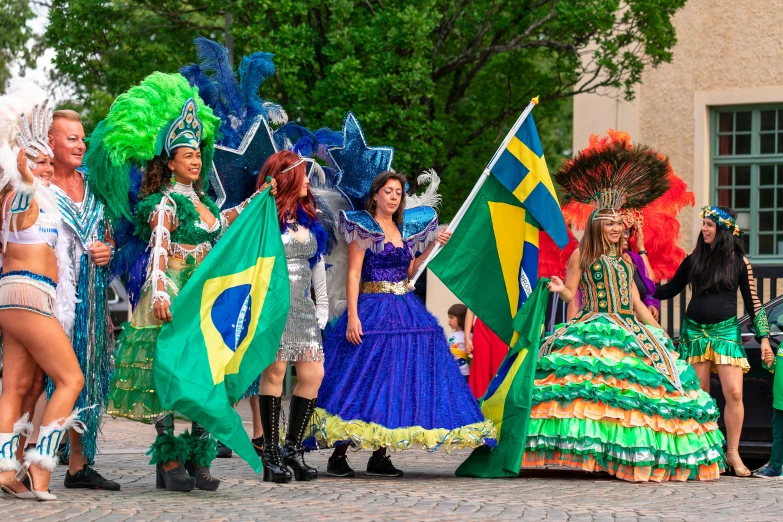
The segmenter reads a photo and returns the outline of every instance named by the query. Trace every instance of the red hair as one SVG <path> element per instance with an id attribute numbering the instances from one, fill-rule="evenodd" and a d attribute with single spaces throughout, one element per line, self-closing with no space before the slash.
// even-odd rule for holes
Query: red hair
<path id="1" fill-rule="evenodd" d="M 316 220 L 316 202 L 309 188 L 306 196 L 300 198 L 300 193 L 306 174 L 307 166 L 305 161 L 290 170 L 286 170 L 302 159 L 298 155 L 290 151 L 282 151 L 274 154 L 267 159 L 260 172 L 257 181 L 257 190 L 266 182 L 267 177 L 277 180 L 277 194 L 275 198 L 279 223 L 282 232 L 287 225 L 287 218 L 297 218 L 297 208 L 301 207 L 310 219 Z"/>

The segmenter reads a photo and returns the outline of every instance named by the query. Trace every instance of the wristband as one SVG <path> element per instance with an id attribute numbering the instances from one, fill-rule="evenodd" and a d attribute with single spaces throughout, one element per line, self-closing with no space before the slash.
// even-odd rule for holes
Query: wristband
<path id="1" fill-rule="evenodd" d="M 647 255 L 647 250 L 640 250 L 638 253 L 638 255 Z"/>

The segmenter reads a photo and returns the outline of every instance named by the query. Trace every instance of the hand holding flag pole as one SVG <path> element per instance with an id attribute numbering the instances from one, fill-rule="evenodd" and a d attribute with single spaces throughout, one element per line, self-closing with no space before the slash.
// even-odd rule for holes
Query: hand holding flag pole
<path id="1" fill-rule="evenodd" d="M 490 161 L 479 179 L 447 228 L 447 232 L 453 232 L 459 224 L 474 199 L 503 152 L 522 124 L 531 112 L 534 107 L 540 101 L 537 95 L 531 101 L 519 117 Z M 409 288 L 413 289 L 416 282 L 432 259 L 436 256 L 443 247 L 443 245 L 439 243 L 434 246 L 409 283 Z"/>

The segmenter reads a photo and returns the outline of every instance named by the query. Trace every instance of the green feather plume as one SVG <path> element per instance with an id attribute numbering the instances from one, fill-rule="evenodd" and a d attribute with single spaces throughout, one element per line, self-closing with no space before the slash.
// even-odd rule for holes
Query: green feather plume
<path id="1" fill-rule="evenodd" d="M 135 166 L 143 168 L 154 155 L 155 145 L 158 134 L 167 124 L 180 115 L 183 106 L 190 97 L 196 101 L 199 118 L 203 124 L 202 137 L 202 181 L 206 189 L 214 151 L 215 135 L 221 122 L 199 96 L 197 87 L 192 87 L 182 75 L 156 72 L 148 76 L 138 85 L 131 88 L 116 99 L 105 119 L 99 123 L 92 135 L 89 148 L 85 157 L 85 163 L 88 169 L 91 188 L 105 203 L 110 218 L 116 219 L 120 217 L 131 219 L 129 201 L 131 168 Z"/>

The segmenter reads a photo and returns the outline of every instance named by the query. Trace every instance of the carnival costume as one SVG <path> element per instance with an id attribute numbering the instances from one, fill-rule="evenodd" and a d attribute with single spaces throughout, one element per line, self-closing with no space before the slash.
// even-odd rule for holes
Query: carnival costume
<path id="1" fill-rule="evenodd" d="M 582 310 L 573 320 L 559 328 L 541 346 L 533 393 L 531 415 L 522 468 L 534 468 L 549 465 L 560 465 L 592 472 L 603 471 L 629 481 L 700 480 L 717 479 L 725 465 L 722 447 L 723 438 L 717 427 L 718 409 L 713 399 L 699 388 L 699 382 L 693 368 L 677 358 L 670 341 L 660 329 L 641 324 L 634 315 L 632 293 L 633 265 L 616 253 L 609 252 L 592 261 L 581 277 L 580 286 L 584 299 Z M 597 212 L 611 210 L 610 219 L 619 219 L 619 207 L 638 208 L 665 192 L 668 160 L 650 149 L 615 143 L 597 151 L 588 149 L 566 164 L 555 177 L 570 198 L 595 205 L 590 220 L 603 219 Z"/>
<path id="2" fill-rule="evenodd" d="M 656 280 L 671 278 L 686 255 L 685 251 L 680 245 L 680 224 L 677 217 L 682 209 L 695 204 L 695 195 L 688 191 L 685 182 L 675 174 L 669 163 L 665 177 L 669 186 L 663 195 L 649 202 L 639 209 L 627 209 L 620 214 L 628 231 L 637 226 L 642 227 L 651 267 L 655 273 Z M 561 250 L 554 243 L 548 235 L 542 233 L 539 254 L 539 273 L 547 275 L 556 275 L 565 279 L 565 270 L 569 258 L 578 245 L 569 230 L 569 244 Z M 594 210 L 593 205 L 572 198 L 562 208 L 563 217 L 570 228 L 576 231 L 584 230 Z M 601 152 L 611 145 L 621 145 L 627 149 L 633 147 L 629 133 L 609 129 L 606 135 L 590 135 L 589 145 L 585 150 Z M 649 290 L 647 298 L 641 298 L 648 305 L 659 306 L 659 302 L 651 297 L 654 290 L 643 263 L 638 262 L 636 255 L 629 251 L 632 259 L 639 270 L 644 288 L 639 286 L 639 280 L 634 276 L 641 295 L 642 291 Z M 634 247 L 635 240 L 632 235 L 629 242 L 629 247 Z"/>
<path id="3" fill-rule="evenodd" d="M 53 249 L 57 262 L 58 279 L 56 283 L 46 276 L 25 270 L 4 272 L 0 276 L 0 310 L 14 309 L 27 311 L 47 317 L 56 317 L 66 333 L 73 327 L 75 294 L 72 269 L 68 257 L 69 242 L 63 231 L 62 218 L 53 195 L 36 177 L 31 185 L 23 182 L 16 165 L 18 151 L 25 147 L 27 156 L 36 157 L 42 154 L 54 157 L 48 142 L 48 134 L 52 121 L 52 112 L 44 92 L 34 83 L 19 79 L 11 83 L 8 93 L 0 98 L 0 190 L 10 185 L 15 194 L 3 208 L 3 254 L 8 243 L 23 244 L 45 244 Z M 57 420 L 40 428 L 37 445 L 25 452 L 23 465 L 18 462 L 16 454 L 22 435 L 30 437 L 33 427 L 26 414 L 15 423 L 10 433 L 0 433 L 0 472 L 18 470 L 17 479 L 22 480 L 29 466 L 34 464 L 52 473 L 57 464 L 56 452 L 60 441 L 71 427 L 81 433 L 85 425 L 77 418 L 85 410 L 77 408 L 69 417 Z M 27 211 L 34 200 L 38 207 L 38 216 L 31 227 L 19 231 L 17 220 L 19 214 Z M 30 492 L 18 494 L 4 488 L 10 494 L 21 498 L 56 499 L 54 495 L 44 491 L 34 491 L 34 484 Z M 35 165 L 31 160 L 26 160 L 34 170 Z"/>
<path id="4" fill-rule="evenodd" d="M 688 305 L 682 325 L 679 345 L 677 350 L 681 356 L 691 364 L 710 361 L 713 373 L 717 373 L 717 365 L 725 364 L 741 367 L 744 374 L 750 370 L 736 313 L 737 307 L 737 289 L 741 292 L 745 309 L 752 319 L 757 338 L 768 337 L 770 332 L 766 313 L 757 295 L 751 264 L 736 252 L 734 261 L 738 268 L 738 279 L 731 288 L 724 288 L 694 292 Z M 666 284 L 657 286 L 655 297 L 661 299 L 671 299 L 683 291 L 688 284 L 692 255 L 688 255 L 673 276 Z M 713 220 L 717 226 L 729 230 L 735 236 L 740 235 L 740 229 L 731 215 L 717 207 L 703 207 L 699 217 Z"/>
<path id="5" fill-rule="evenodd" d="M 314 435 L 320 445 L 330 446 L 347 441 L 364 449 L 388 448 L 395 450 L 419 447 L 431 450 L 442 447 L 448 450 L 494 443 L 495 430 L 492 421 L 485 419 L 453 359 L 443 330 L 434 317 L 408 287 L 407 272 L 415 255 L 423 251 L 436 234 L 438 223 L 434 209 L 428 205 L 438 201 L 436 175 L 428 173 L 418 181 L 428 180 L 431 184 L 422 196 L 408 196 L 403 224 L 398 224 L 404 245 L 398 247 L 389 242 L 371 214 L 363 210 L 339 210 L 339 233 L 348 243 L 354 242 L 365 251 L 358 302 L 358 317 L 362 323 L 363 335 L 361 345 L 355 346 L 346 340 L 345 279 L 334 267 L 345 266 L 345 249 L 335 249 L 327 259 L 335 271 L 328 285 L 333 316 L 339 317 L 324 338 L 325 376 L 319 391 L 316 418 L 321 419 Z M 329 155 L 339 172 L 336 186 L 354 208 L 362 208 L 373 178 L 382 171 L 391 169 L 393 150 L 385 147 L 368 147 L 358 121 L 350 112 L 343 123 L 343 146 L 328 148 Z"/>
<path id="6" fill-rule="evenodd" d="M 172 302 L 227 226 L 226 215 L 200 189 L 176 182 L 172 176 L 171 183 L 139 200 L 133 213 L 136 236 L 149 244 L 147 276 L 131 321 L 118 337 L 108 410 L 108 414 L 154 424 L 158 435 L 150 450 L 151 463 L 157 466 L 157 488 L 185 491 L 195 488 L 216 490 L 220 481 L 210 475 L 209 466 L 216 453 L 216 441 L 195 421 L 191 430 L 175 438 L 173 412 L 163 410 L 156 394 L 152 371 L 157 338 L 163 323 L 153 316 L 153 305 L 159 302 Z M 169 159 L 177 148 L 202 149 L 202 168 L 200 183 L 205 184 L 212 159 L 217 119 L 198 97 L 197 91 L 180 75 L 153 73 L 140 84 L 117 98 L 107 116 L 96 129 L 86 161 L 97 190 L 118 220 L 130 218 L 131 166 L 143 166 L 155 156 Z M 197 209 L 198 202 L 205 206 L 215 219 L 211 225 L 203 220 Z M 165 472 L 162 465 L 172 461 L 179 461 L 186 465 Z M 240 213 L 244 205 L 232 209 Z M 176 228 L 170 231 L 166 223 Z"/>

